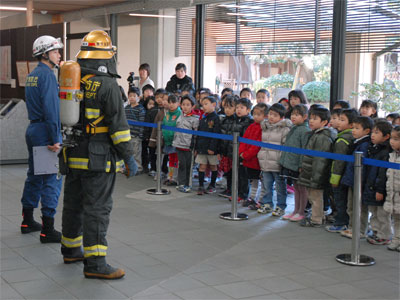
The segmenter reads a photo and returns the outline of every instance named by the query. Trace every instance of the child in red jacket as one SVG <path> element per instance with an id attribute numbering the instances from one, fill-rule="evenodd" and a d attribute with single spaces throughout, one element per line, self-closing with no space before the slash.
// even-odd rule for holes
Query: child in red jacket
<path id="1" fill-rule="evenodd" d="M 244 143 L 240 143 L 239 150 L 239 155 L 243 162 L 243 166 L 246 167 L 246 171 L 247 179 L 251 181 L 251 187 L 250 196 L 247 200 L 243 201 L 242 206 L 247 207 L 250 205 L 256 206 L 256 200 L 255 202 L 258 187 L 258 183 L 260 178 L 260 169 L 259 162 L 257 157 L 260 147 Z M 252 112 L 254 123 L 251 124 L 246 130 L 243 137 L 249 139 L 257 141 L 261 141 L 262 131 L 260 124 L 265 118 L 268 112 L 268 105 L 264 103 L 259 103 L 254 107 Z"/>

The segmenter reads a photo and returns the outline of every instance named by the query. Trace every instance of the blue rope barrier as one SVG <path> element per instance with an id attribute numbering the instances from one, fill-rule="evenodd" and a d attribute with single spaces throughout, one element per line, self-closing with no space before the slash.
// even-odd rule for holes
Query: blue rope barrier
<path id="1" fill-rule="evenodd" d="M 349 162 L 354 162 L 354 157 L 351 155 L 345 155 L 327 152 L 318 151 L 272 144 L 239 137 L 238 141 L 244 143 L 249 144 L 260 147 L 267 148 L 279 151 L 289 152 L 301 155 L 306 155 L 327 158 L 327 159 L 338 160 Z M 162 129 L 189 134 L 208 137 L 213 138 L 233 141 L 233 136 L 231 135 L 212 133 L 201 131 L 197 131 L 185 129 L 162 125 Z M 362 164 L 380 167 L 400 170 L 400 164 L 384 161 L 366 158 L 363 158 Z M 138 126 L 150 127 L 157 128 L 157 124 L 154 123 L 140 122 L 128 120 L 128 124 Z"/>

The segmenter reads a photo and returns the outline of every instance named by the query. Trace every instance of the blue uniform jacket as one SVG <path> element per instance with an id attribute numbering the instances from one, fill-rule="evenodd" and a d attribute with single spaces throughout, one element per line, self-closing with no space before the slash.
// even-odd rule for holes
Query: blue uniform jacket
<path id="1" fill-rule="evenodd" d="M 27 109 L 28 111 L 28 117 L 30 121 L 41 122 L 46 124 L 48 138 L 50 146 L 61 142 L 61 137 L 60 108 L 58 92 L 59 92 L 58 84 L 55 76 L 52 70 L 46 65 L 40 62 L 38 65 L 28 76 L 26 82 L 25 92 Z"/>

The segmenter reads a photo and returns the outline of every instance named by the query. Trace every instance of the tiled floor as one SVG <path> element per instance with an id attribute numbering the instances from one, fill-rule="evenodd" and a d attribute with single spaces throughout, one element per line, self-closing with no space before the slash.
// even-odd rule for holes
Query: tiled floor
<path id="1" fill-rule="evenodd" d="M 1 186 L 1 299 L 240 299 L 399 299 L 399 253 L 386 250 L 385 246 L 373 246 L 362 240 L 360 252 L 376 258 L 376 265 L 368 267 L 349 267 L 336 262 L 335 255 L 350 252 L 352 241 L 320 228 L 303 228 L 294 223 L 280 220 L 270 215 L 261 215 L 240 207 L 239 211 L 249 213 L 249 221 L 232 222 L 219 219 L 218 214 L 230 210 L 230 204 L 226 199 L 213 195 L 198 196 L 194 194 L 181 194 L 172 187 L 170 196 L 148 196 L 144 189 L 156 186 L 155 182 L 145 174 L 128 180 L 118 174 L 108 238 L 109 244 L 109 264 L 123 267 L 127 274 L 122 280 L 113 281 L 91 280 L 83 278 L 81 264 L 63 265 L 59 244 L 40 244 L 38 233 L 23 235 L 19 232 L 21 206 L 20 201 L 27 165 L 0 166 Z M 60 228 L 62 201 L 61 197 L 55 225 Z M 289 198 L 288 210 L 292 209 L 293 199 Z M 35 213 L 36 220 L 41 216 L 38 209 Z"/>

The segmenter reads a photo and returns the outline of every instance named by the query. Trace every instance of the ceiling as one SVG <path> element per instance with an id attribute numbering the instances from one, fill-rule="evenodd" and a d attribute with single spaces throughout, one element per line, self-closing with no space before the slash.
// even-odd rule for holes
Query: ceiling
<path id="1" fill-rule="evenodd" d="M 49 14 L 57 14 L 80 10 L 85 9 L 99 7 L 107 5 L 118 4 L 126 2 L 132 2 L 125 0 L 33 0 L 33 4 L 34 12 L 38 13 L 46 11 Z M 9 6 L 26 7 L 26 0 L 1 0 L 1 6 Z"/>

